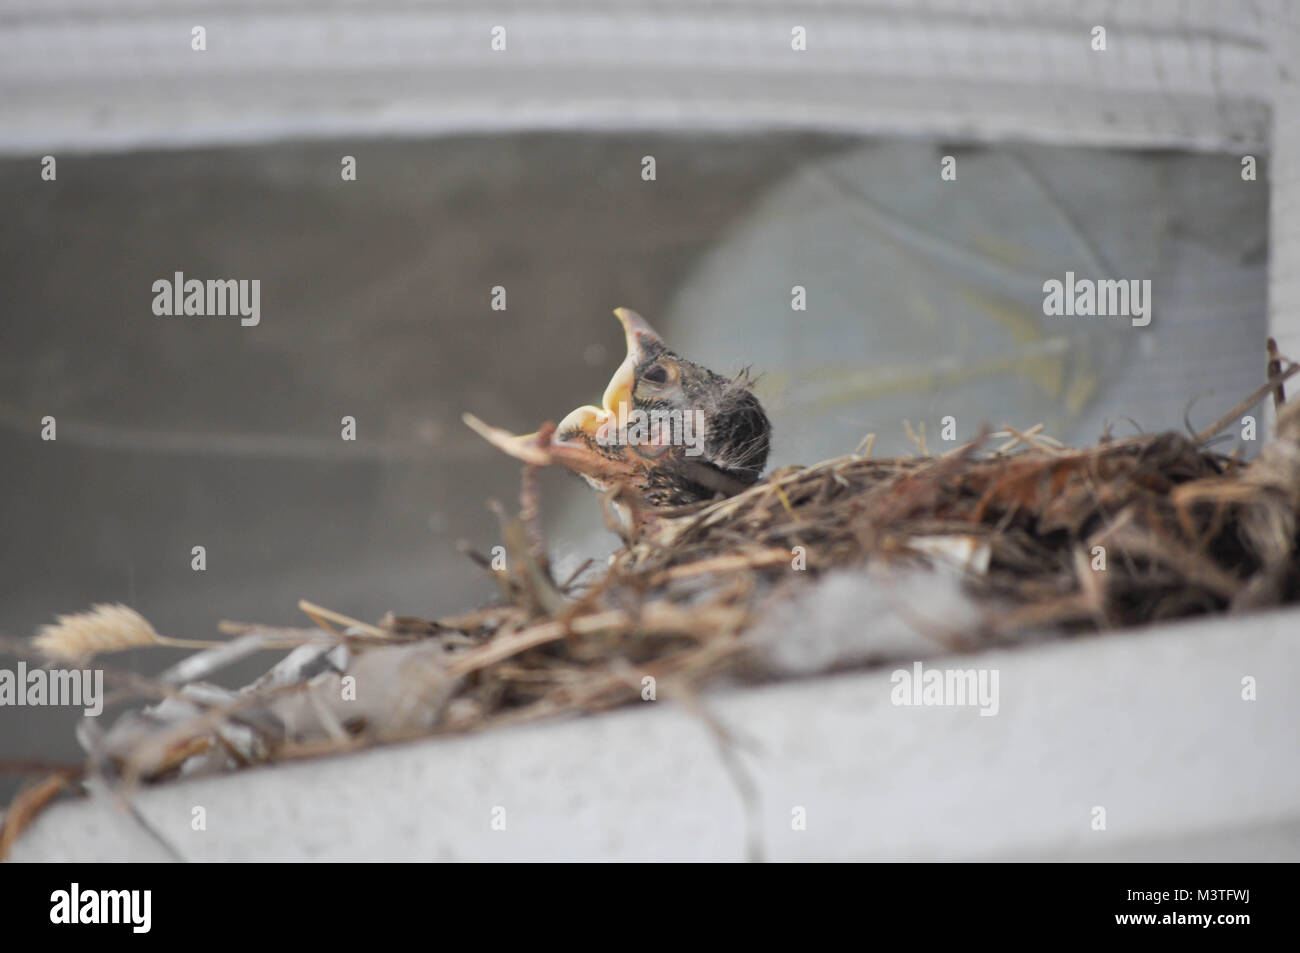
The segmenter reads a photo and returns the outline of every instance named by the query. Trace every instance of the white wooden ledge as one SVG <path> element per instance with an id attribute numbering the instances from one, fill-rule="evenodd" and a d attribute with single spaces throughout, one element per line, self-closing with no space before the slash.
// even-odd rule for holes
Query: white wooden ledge
<path id="1" fill-rule="evenodd" d="M 758 788 L 757 815 L 764 857 L 777 860 L 940 859 L 1300 860 L 1300 769 L 1294 733 L 1300 720 L 1300 611 L 1215 620 L 967 657 L 927 661 L 936 666 L 998 668 L 1001 710 L 991 718 L 970 709 L 894 707 L 889 669 L 705 696 L 709 707 L 760 752 L 742 756 Z M 141 815 L 185 858 L 197 861 L 302 860 L 738 860 L 746 858 L 746 809 L 707 729 L 688 712 L 663 700 L 598 717 L 408 745 L 154 788 L 135 799 Z M 12 858 L 19 861 L 107 861 L 161 859 L 162 851 L 134 822 L 95 800 L 56 805 L 18 842 Z M 1241 699 L 1241 678 L 1257 678 L 1258 700 Z M 193 807 L 206 809 L 207 831 L 191 830 Z M 807 830 L 791 830 L 794 808 L 806 809 Z M 1092 830 L 1093 808 L 1106 809 L 1106 831 Z M 492 830 L 493 809 L 505 808 L 506 830 Z"/>
<path id="2" fill-rule="evenodd" d="M 1134 4 L 1070 0 L 939 0 L 922 4 L 889 0 L 835 5 L 799 0 L 779 4 L 685 0 L 534 0 L 496 4 L 486 12 L 473 0 L 419 4 L 350 0 L 325 4 L 275 0 L 247 4 L 178 0 L 3 0 L 0 4 L 0 152 L 37 155 L 53 151 L 220 144 L 302 136 L 343 136 L 534 128 L 799 128 L 989 140 L 1012 138 L 1050 142 L 1209 149 L 1266 147 L 1276 71 L 1269 45 L 1285 6 L 1160 0 Z M 1094 26 L 1107 29 L 1107 50 L 1095 53 L 1090 46 Z M 491 50 L 492 27 L 506 27 L 506 50 Z M 191 29 L 206 29 L 206 52 L 191 50 Z M 807 29 L 807 51 L 792 50 L 793 28 Z"/>

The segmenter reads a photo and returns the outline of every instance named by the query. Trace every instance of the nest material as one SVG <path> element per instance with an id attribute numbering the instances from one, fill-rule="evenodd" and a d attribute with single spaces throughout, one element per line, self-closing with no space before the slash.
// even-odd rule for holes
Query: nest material
<path id="1" fill-rule="evenodd" d="M 749 631 L 774 605 L 790 601 L 829 572 L 873 565 L 955 564 L 978 609 L 968 620 L 963 647 L 1116 628 L 1202 613 L 1243 611 L 1300 600 L 1300 401 L 1280 407 L 1276 436 L 1250 465 L 1204 448 L 1208 432 L 1195 439 L 1172 433 L 1105 441 L 1088 449 L 1063 449 L 1026 432 L 992 453 L 986 438 L 941 456 L 875 460 L 857 455 L 780 471 L 731 499 L 626 520 L 616 510 L 637 507 L 636 500 L 615 491 L 602 501 L 625 543 L 592 578 L 555 583 L 537 524 L 535 467 L 525 466 L 520 515 L 501 518 L 508 568 L 492 571 L 503 596 L 500 604 L 434 622 L 389 616 L 372 626 L 304 602 L 315 629 L 281 629 L 224 623 L 236 640 L 193 654 L 154 682 L 129 681 L 134 690 L 162 698 L 157 706 L 125 715 L 106 735 L 85 739 L 94 765 L 116 784 L 341 750 L 418 735 L 462 732 L 671 694 L 690 700 L 698 684 L 724 673 L 756 674 Z M 249 653 L 277 646 L 298 646 L 264 678 L 236 693 L 202 681 L 210 672 Z M 61 620 L 80 652 L 93 645 L 94 613 Z M 58 655 L 60 627 L 42 632 L 43 650 Z M 140 644 L 171 644 L 142 621 Z M 1271 377 L 1272 387 L 1298 368 Z"/>
<path id="2" fill-rule="evenodd" d="M 849 457 L 777 475 L 764 484 L 688 519 L 671 520 L 619 555 L 613 571 L 654 583 L 703 571 L 748 570 L 779 586 L 790 574 L 792 555 L 801 551 L 810 574 L 876 560 L 902 560 L 945 553 L 963 559 L 973 591 L 996 602 L 999 614 L 982 620 L 990 635 L 1012 635 L 1025 629 L 1058 626 L 1064 631 L 1122 627 L 1202 612 L 1249 608 L 1296 597 L 1294 474 L 1282 447 L 1275 445 L 1252 468 L 1203 449 L 1177 433 L 1115 441 L 1075 452 L 1040 443 L 1020 453 L 977 456 L 973 446 L 939 458 L 878 461 Z M 1290 414 L 1287 423 L 1300 439 L 1297 415 Z"/>
<path id="3" fill-rule="evenodd" d="M 256 760 L 329 748 L 341 740 L 433 731 L 453 732 L 620 704 L 642 697 L 649 677 L 658 691 L 687 690 L 724 671 L 754 674 L 746 633 L 765 613 L 830 571 L 880 563 L 911 566 L 954 561 L 981 611 L 970 619 L 964 647 L 1114 628 L 1209 612 L 1246 610 L 1300 598 L 1300 551 L 1295 528 L 1300 499 L 1300 403 L 1280 415 L 1278 437 L 1248 466 L 1173 433 L 1113 440 L 1085 450 L 1064 450 L 1024 434 L 1013 449 L 981 455 L 978 443 L 939 457 L 878 460 L 852 456 L 782 472 L 730 499 L 631 524 L 640 528 L 590 582 L 554 583 L 536 524 L 535 493 L 526 467 L 521 516 L 501 518 L 508 568 L 492 572 L 503 594 L 502 604 L 434 622 L 388 617 L 375 628 L 308 606 L 321 625 L 347 624 L 344 634 L 297 655 L 306 661 L 343 641 L 350 655 L 326 672 L 288 668 L 230 700 L 237 711 L 264 692 L 291 692 L 267 703 L 278 732 L 260 733 Z M 336 701 L 345 674 L 360 678 L 359 695 L 385 699 L 381 707 Z M 292 697 L 296 687 L 314 680 L 332 715 Z M 381 692 L 364 665 L 391 651 Z M 142 768 L 150 776 L 171 759 Z M 244 636 L 277 636 L 254 628 Z"/>

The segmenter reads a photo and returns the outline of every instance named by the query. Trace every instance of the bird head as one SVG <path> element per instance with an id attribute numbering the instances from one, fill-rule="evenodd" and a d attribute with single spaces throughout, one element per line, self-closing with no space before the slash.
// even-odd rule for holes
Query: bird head
<path id="1" fill-rule="evenodd" d="M 584 405 L 570 412 L 555 426 L 521 437 L 488 426 L 467 414 L 466 422 L 496 446 L 518 458 L 538 465 L 559 464 L 581 475 L 595 488 L 605 490 L 621 485 L 639 492 L 650 506 L 682 505 L 738 492 L 758 481 L 770 448 L 770 422 L 745 378 L 728 379 L 671 351 L 642 316 L 621 307 L 614 312 L 624 328 L 627 354 L 608 384 L 599 405 Z"/>

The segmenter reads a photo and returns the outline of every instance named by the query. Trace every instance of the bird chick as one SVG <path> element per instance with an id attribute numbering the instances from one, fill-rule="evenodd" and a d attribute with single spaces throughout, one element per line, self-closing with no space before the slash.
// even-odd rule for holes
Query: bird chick
<path id="1" fill-rule="evenodd" d="M 733 495 L 758 481 L 770 450 L 771 425 L 745 376 L 730 380 L 671 351 L 643 317 L 623 307 L 614 312 L 623 325 L 628 352 L 606 388 L 600 406 L 584 405 L 567 414 L 557 426 L 519 437 L 489 426 L 468 414 L 465 421 L 493 444 L 519 459 L 539 465 L 559 464 L 579 474 L 602 492 L 621 486 L 637 491 L 649 506 L 675 506 Z"/>

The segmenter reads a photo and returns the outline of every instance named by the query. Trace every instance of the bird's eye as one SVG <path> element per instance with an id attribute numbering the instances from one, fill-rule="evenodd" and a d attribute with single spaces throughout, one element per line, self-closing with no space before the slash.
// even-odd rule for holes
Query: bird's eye
<path id="1" fill-rule="evenodd" d="M 656 365 L 647 370 L 642 376 L 644 380 L 652 384 L 660 385 L 666 383 L 668 379 L 668 371 L 661 366 Z"/>

